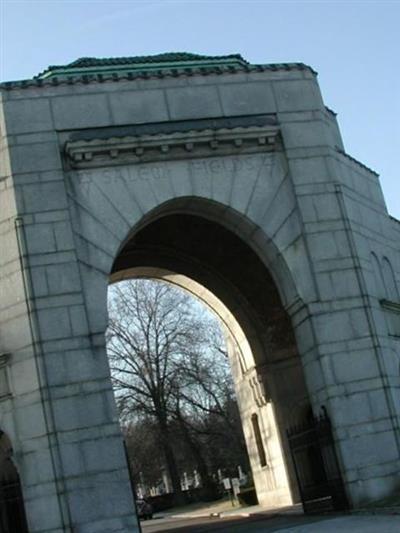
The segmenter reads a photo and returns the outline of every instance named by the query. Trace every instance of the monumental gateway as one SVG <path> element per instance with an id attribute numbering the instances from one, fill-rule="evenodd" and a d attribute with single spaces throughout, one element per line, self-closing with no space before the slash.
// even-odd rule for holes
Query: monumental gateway
<path id="1" fill-rule="evenodd" d="M 334 114 L 322 100 L 314 70 L 303 64 L 251 65 L 238 55 L 214 57 L 175 53 L 155 56 L 111 59 L 82 58 L 68 65 L 51 67 L 29 80 L 1 84 L 0 264 L 0 464 L 0 478 L 7 468 L 18 482 L 30 533 L 131 533 L 138 530 L 126 462 L 110 380 L 104 336 L 107 325 L 107 286 L 128 277 L 151 277 L 174 283 L 197 295 L 219 315 L 229 333 L 229 351 L 259 502 L 278 506 L 299 500 L 307 486 L 307 476 L 330 475 L 325 444 L 318 446 L 325 467 L 313 467 L 317 447 L 295 455 L 289 431 L 318 416 L 330 421 L 331 448 L 349 506 L 356 507 L 393 494 L 400 487 L 400 223 L 388 214 L 377 174 L 346 153 Z"/>

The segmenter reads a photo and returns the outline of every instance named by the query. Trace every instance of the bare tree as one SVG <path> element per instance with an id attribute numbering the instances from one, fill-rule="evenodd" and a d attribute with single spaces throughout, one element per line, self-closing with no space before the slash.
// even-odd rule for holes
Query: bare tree
<path id="1" fill-rule="evenodd" d="M 114 388 L 122 419 L 139 422 L 145 418 L 154 421 L 158 431 L 158 437 L 174 492 L 179 497 L 181 487 L 175 448 L 177 431 L 191 453 L 204 484 L 211 485 L 207 462 L 203 449 L 206 435 L 224 434 L 232 428 L 237 433 L 237 427 L 233 428 L 226 407 L 234 395 L 228 360 L 224 351 L 224 340 L 217 321 L 202 310 L 202 306 L 193 304 L 193 298 L 183 291 L 165 283 L 148 280 L 132 280 L 111 286 L 109 302 L 109 325 L 107 333 L 107 346 Z M 223 421 L 223 425 L 215 423 L 216 418 Z M 213 416 L 214 423 L 209 422 Z"/>
<path id="2" fill-rule="evenodd" d="M 171 443 L 169 422 L 183 370 L 183 362 L 201 346 L 202 334 L 198 318 L 194 316 L 188 295 L 166 284 L 147 280 L 130 281 L 114 286 L 111 295 L 109 309 L 109 325 L 107 335 L 107 343 L 110 366 L 118 404 L 123 417 L 144 414 L 152 417 L 156 420 L 167 467 L 175 494 L 179 495 L 181 490 L 180 479 L 175 456 Z"/>

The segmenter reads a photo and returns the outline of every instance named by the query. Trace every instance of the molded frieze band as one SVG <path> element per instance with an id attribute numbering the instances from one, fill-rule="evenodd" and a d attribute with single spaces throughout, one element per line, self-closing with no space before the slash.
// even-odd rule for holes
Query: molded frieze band
<path id="1" fill-rule="evenodd" d="M 134 136 L 128 136 L 120 138 L 99 139 L 75 141 L 68 141 L 65 145 L 65 154 L 69 165 L 73 168 L 83 168 L 138 163 L 161 160 L 176 159 L 183 159 L 219 155 L 231 155 L 235 154 L 271 151 L 277 149 L 278 128 L 273 126 L 255 126 L 247 127 L 195 130 L 187 132 L 176 132 L 168 134 L 161 134 Z"/>

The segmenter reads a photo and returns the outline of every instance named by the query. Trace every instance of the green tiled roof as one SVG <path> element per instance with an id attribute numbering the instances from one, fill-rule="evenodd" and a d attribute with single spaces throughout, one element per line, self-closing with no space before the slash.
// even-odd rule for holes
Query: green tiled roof
<path id="1" fill-rule="evenodd" d="M 147 56 L 121 57 L 115 58 L 98 58 L 86 57 L 80 58 L 66 65 L 51 66 L 34 78 L 39 79 L 46 79 L 54 77 L 74 75 L 102 74 L 123 73 L 129 71 L 142 71 L 142 72 L 158 70 L 178 68 L 192 68 L 220 66 L 226 66 L 239 67 L 249 64 L 239 54 L 235 54 L 222 56 L 208 56 L 189 53 L 176 52 Z"/>
<path id="2" fill-rule="evenodd" d="M 289 71 L 294 70 L 310 72 L 316 74 L 310 67 L 302 63 L 264 64 L 251 64 L 238 54 L 218 56 L 209 56 L 183 52 L 173 52 L 147 56 L 142 56 L 111 58 L 98 58 L 86 57 L 80 58 L 68 64 L 51 66 L 31 79 L 0 83 L 0 88 L 5 90 L 22 89 L 32 87 L 40 87 L 76 84 L 100 83 L 112 81 L 159 78 L 217 75 L 274 71 Z"/>

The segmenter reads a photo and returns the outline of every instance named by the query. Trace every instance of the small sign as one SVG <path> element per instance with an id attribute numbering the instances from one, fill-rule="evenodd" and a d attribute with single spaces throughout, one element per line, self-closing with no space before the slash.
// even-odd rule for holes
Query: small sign
<path id="1" fill-rule="evenodd" d="M 231 480 L 229 478 L 225 478 L 221 481 L 223 481 L 224 489 L 226 490 L 230 490 L 231 488 Z"/>
<path id="2" fill-rule="evenodd" d="M 232 478 L 231 480 L 232 490 L 233 488 L 233 493 L 236 497 L 240 492 L 240 482 L 239 478 Z"/>

